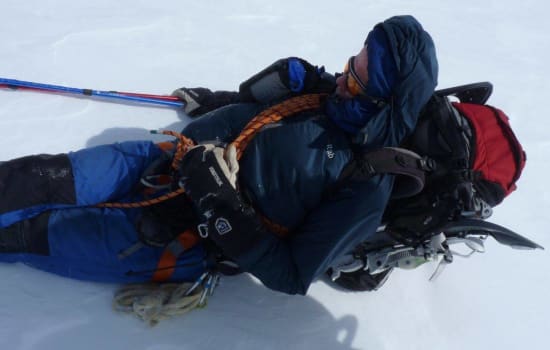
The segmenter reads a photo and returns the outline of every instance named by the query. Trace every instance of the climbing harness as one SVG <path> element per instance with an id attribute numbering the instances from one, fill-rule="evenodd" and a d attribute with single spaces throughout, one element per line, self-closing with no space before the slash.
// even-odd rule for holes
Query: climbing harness
<path id="1" fill-rule="evenodd" d="M 219 282 L 219 274 L 213 271 L 204 272 L 194 284 L 186 283 L 177 284 L 169 283 L 161 283 L 169 280 L 177 267 L 177 259 L 182 253 L 195 245 L 200 239 L 199 235 L 193 230 L 186 230 L 165 247 L 152 278 L 153 283 L 126 285 L 115 294 L 114 309 L 120 311 L 133 314 L 152 325 L 156 324 L 161 320 L 186 313 L 195 308 L 204 306 Z M 241 133 L 226 149 L 229 159 L 240 159 L 247 145 L 252 139 L 265 125 L 276 122 L 300 112 L 319 108 L 324 94 L 313 94 L 295 97 L 266 109 L 255 117 L 246 125 Z M 154 205 L 172 199 L 185 193 L 184 189 L 180 188 L 157 197 L 133 203 L 102 203 L 95 206 L 102 208 L 139 208 Z M 193 141 L 181 134 L 170 131 L 161 131 L 162 134 L 174 136 L 177 140 L 176 148 L 171 165 L 172 171 L 177 171 L 181 161 L 189 149 L 195 145 Z M 267 227 L 277 234 L 283 236 L 288 233 L 288 229 L 278 224 L 274 223 L 262 216 L 262 220 Z M 121 259 L 133 253 L 143 247 L 143 243 L 139 242 L 119 254 Z M 153 185 L 152 189 L 163 189 L 166 187 Z M 238 170 L 238 163 L 228 165 Z M 149 178 L 141 183 L 149 184 Z"/>
<path id="2" fill-rule="evenodd" d="M 359 153 L 343 174 L 342 181 L 364 181 L 379 173 L 390 173 L 399 175 L 410 180 L 403 192 L 404 197 L 417 193 L 424 187 L 424 172 L 430 169 L 428 161 L 409 151 L 396 148 L 387 148 L 367 153 Z M 229 168 L 238 169 L 238 163 L 251 140 L 267 125 L 305 111 L 318 109 L 321 105 L 322 99 L 327 95 L 319 94 L 312 94 L 292 98 L 266 109 L 252 119 L 234 141 L 226 147 L 226 159 L 236 159 L 235 164 L 228 164 Z M 153 275 L 153 281 L 158 282 L 167 281 L 172 275 L 179 255 L 199 241 L 198 234 L 194 231 L 189 230 L 179 235 L 172 243 L 167 245 L 157 266 L 157 270 Z M 149 319 L 148 313 L 158 309 L 163 310 L 158 304 L 158 299 L 171 300 L 166 294 L 177 293 L 178 289 L 170 289 L 166 291 L 152 292 L 152 287 L 143 293 L 159 295 L 151 301 L 146 298 L 140 298 L 136 307 L 132 309 L 140 318 Z M 183 194 L 184 190 L 181 187 L 177 190 L 159 197 L 135 203 L 103 203 L 101 207 L 114 207 L 129 208 L 142 207 L 156 204 Z M 175 172 L 178 168 L 181 160 L 194 143 L 185 136 L 171 132 L 162 133 L 174 136 L 178 140 L 171 167 Z M 289 233 L 288 229 L 261 216 L 263 223 L 273 232 L 281 237 L 285 237 Z M 183 304 L 197 306 L 192 301 L 193 297 L 190 293 L 179 297 L 184 299 Z M 198 283 L 209 287 L 209 278 L 203 278 Z M 140 290 L 140 284 L 133 289 Z"/>
<path id="3" fill-rule="evenodd" d="M 319 108 L 321 104 L 321 99 L 326 95 L 320 94 L 311 94 L 292 98 L 266 109 L 255 117 L 246 125 L 241 133 L 233 142 L 228 145 L 226 152 L 235 152 L 237 161 L 241 158 L 244 151 L 248 144 L 263 127 L 268 124 L 277 122 L 288 117 L 304 111 Z M 132 203 L 101 203 L 94 206 L 104 208 L 137 208 L 151 206 L 171 199 L 185 193 L 184 189 L 181 188 L 154 198 Z M 192 140 L 179 133 L 171 131 L 160 131 L 159 133 L 175 137 L 177 140 L 175 153 L 170 167 L 174 170 L 178 169 L 179 164 L 189 149 L 195 145 Z"/>
<path id="4" fill-rule="evenodd" d="M 126 203 L 110 202 L 97 204 L 96 207 L 103 208 L 138 208 L 150 206 L 163 202 L 183 194 L 185 191 L 181 188 L 175 190 L 157 197 L 137 202 Z M 171 131 L 162 131 L 159 133 L 175 137 L 178 141 L 176 145 L 176 148 L 171 165 L 172 170 L 177 170 L 179 163 L 189 149 L 195 145 L 193 141 L 181 134 Z"/>

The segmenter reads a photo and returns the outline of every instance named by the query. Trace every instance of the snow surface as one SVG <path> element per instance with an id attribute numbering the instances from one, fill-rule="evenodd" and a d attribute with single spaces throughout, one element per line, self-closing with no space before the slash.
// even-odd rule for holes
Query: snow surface
<path id="1" fill-rule="evenodd" d="M 340 70 L 350 55 L 358 51 L 369 29 L 376 23 L 395 14 L 414 14 L 432 35 L 437 45 L 440 65 L 440 88 L 478 81 L 491 81 L 496 88 L 490 102 L 506 111 L 528 154 L 528 164 L 516 190 L 495 212 L 491 220 L 521 233 L 542 245 L 550 248 L 547 214 L 550 208 L 548 138 L 549 25 L 546 17 L 550 6 L 543 0 L 508 0 L 416 1 L 394 0 L 329 2 L 280 0 L 267 3 L 243 0 L 221 1 L 146 1 L 2 0 L 0 4 L 0 77 L 95 89 L 167 93 L 180 86 L 204 86 L 216 89 L 236 89 L 238 83 L 282 56 L 298 55 L 333 72 Z M 116 285 L 81 282 L 58 277 L 17 264 L 0 266 L 0 349 L 163 349 L 548 349 L 550 274 L 548 251 L 516 251 L 490 240 L 487 253 L 453 263 L 434 284 L 427 281 L 433 265 L 410 271 L 396 271 L 382 290 L 375 293 L 348 293 L 335 290 L 322 281 L 316 282 L 305 297 L 285 295 L 268 290 L 248 275 L 225 279 L 206 309 L 150 327 L 130 316 L 115 313 L 109 308 Z M 146 130 L 161 128 L 179 130 L 189 119 L 171 108 L 147 107 L 45 94 L 1 90 L 0 95 L 0 160 L 36 153 L 57 153 L 120 140 L 151 138 Z"/>

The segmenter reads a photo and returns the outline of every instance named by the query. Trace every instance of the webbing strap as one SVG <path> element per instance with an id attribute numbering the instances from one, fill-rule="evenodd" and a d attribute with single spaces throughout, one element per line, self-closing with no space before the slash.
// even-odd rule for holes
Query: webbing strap
<path id="1" fill-rule="evenodd" d="M 423 189 L 425 182 L 425 172 L 433 170 L 435 166 L 434 162 L 425 157 L 423 158 L 411 151 L 402 148 L 386 147 L 367 152 L 356 154 L 355 159 L 345 167 L 340 178 L 332 191 L 338 188 L 344 183 L 348 181 L 365 181 L 376 175 L 383 174 L 391 174 L 399 176 L 399 181 L 397 181 L 392 192 L 392 198 L 403 198 L 412 196 L 418 193 Z"/>
<path id="2" fill-rule="evenodd" d="M 199 241 L 199 237 L 197 233 L 191 230 L 187 230 L 177 236 L 177 238 L 167 245 L 162 254 L 157 265 L 157 268 L 152 277 L 152 280 L 156 282 L 163 282 L 169 280 L 175 271 L 175 267 L 177 264 L 177 258 L 182 252 L 191 248 Z"/>
<path id="3" fill-rule="evenodd" d="M 299 96 L 286 100 L 263 111 L 251 120 L 244 128 L 238 137 L 231 143 L 229 147 L 234 147 L 236 151 L 236 158 L 239 160 L 250 141 L 257 135 L 265 125 L 276 122 L 288 117 L 307 110 L 318 109 L 321 104 L 321 99 L 326 95 L 320 94 L 311 94 Z M 181 234 L 165 248 L 158 263 L 157 268 L 152 278 L 156 282 L 166 281 L 173 275 L 177 261 L 177 257 L 185 250 L 190 248 L 196 244 L 199 240 L 199 236 L 196 232 L 188 230 Z M 288 235 L 289 231 L 286 227 L 273 222 L 262 216 L 261 218 L 264 224 L 273 232 L 281 237 Z M 179 147 L 175 158 L 181 159 L 187 150 L 191 146 L 186 138 L 180 139 L 180 143 L 184 143 L 184 147 Z M 184 192 L 180 189 L 176 196 Z"/>
<path id="4" fill-rule="evenodd" d="M 318 109 L 325 94 L 309 94 L 291 98 L 268 108 L 256 116 L 246 125 L 241 133 L 229 146 L 235 148 L 238 161 L 249 143 L 265 125 L 276 122 L 304 111 Z M 177 257 L 184 251 L 195 245 L 200 239 L 196 232 L 189 230 L 181 234 L 165 248 L 160 258 L 155 272 L 152 277 L 153 281 L 160 282 L 168 280 L 173 275 L 177 261 Z M 185 190 L 179 189 L 155 198 L 133 203 L 100 203 L 95 207 L 110 208 L 136 208 L 154 205 L 183 194 Z M 179 140 L 171 167 L 177 169 L 179 163 L 189 148 L 193 146 L 193 142 L 181 134 L 168 131 L 162 133 L 173 136 Z M 273 232 L 282 237 L 286 236 L 289 232 L 287 228 L 262 217 L 263 223 Z M 165 144 L 158 146 L 162 149 L 171 147 Z"/>

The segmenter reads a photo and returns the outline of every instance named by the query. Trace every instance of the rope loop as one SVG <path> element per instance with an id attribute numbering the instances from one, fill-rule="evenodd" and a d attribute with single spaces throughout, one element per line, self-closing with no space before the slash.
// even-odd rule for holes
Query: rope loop
<path id="1" fill-rule="evenodd" d="M 237 160 L 240 160 L 244 151 L 250 142 L 259 131 L 266 125 L 277 122 L 283 119 L 307 110 L 318 109 L 325 94 L 309 94 L 291 98 L 266 109 L 256 116 L 246 125 L 241 133 L 229 146 L 236 149 L 236 154 Z M 171 199 L 185 193 L 184 189 L 180 188 L 155 198 L 131 203 L 101 203 L 96 205 L 96 207 L 105 208 L 137 208 L 151 206 Z M 160 133 L 172 136 L 178 140 L 175 153 L 172 161 L 171 168 L 175 171 L 179 168 L 179 164 L 189 149 L 196 145 L 192 140 L 177 132 L 167 130 Z"/>

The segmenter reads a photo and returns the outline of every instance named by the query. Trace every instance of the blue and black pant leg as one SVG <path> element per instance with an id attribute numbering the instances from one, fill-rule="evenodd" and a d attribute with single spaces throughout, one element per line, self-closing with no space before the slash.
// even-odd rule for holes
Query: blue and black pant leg
<path id="1" fill-rule="evenodd" d="M 135 200 L 135 187 L 142 173 L 152 161 L 161 156 L 162 150 L 150 141 L 134 141 L 95 147 L 60 155 L 34 155 L 0 163 L 0 261 L 9 262 L 19 261 L 47 271 L 72 278 L 110 282 L 140 282 L 149 280 L 154 272 L 163 248 L 145 247 L 123 259 L 119 258 L 117 254 L 138 242 L 136 224 L 141 214 L 142 209 L 96 208 L 95 204 L 112 201 L 122 202 Z M 192 280 L 204 270 L 204 251 L 198 246 L 179 258 L 177 263 L 183 267 L 173 273 L 173 280 Z"/>

